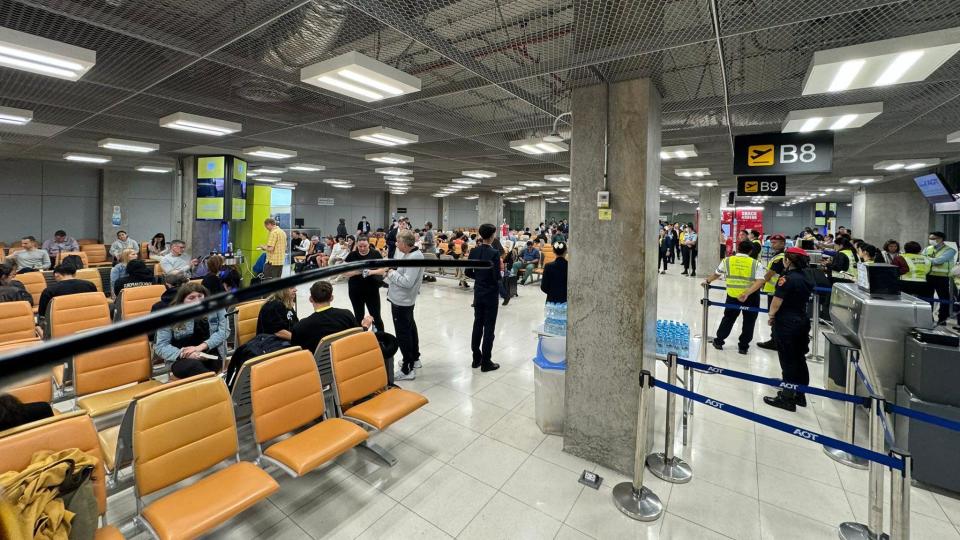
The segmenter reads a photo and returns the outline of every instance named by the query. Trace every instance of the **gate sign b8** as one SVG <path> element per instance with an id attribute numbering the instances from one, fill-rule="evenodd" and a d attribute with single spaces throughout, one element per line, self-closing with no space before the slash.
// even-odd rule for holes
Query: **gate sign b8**
<path id="1" fill-rule="evenodd" d="M 830 130 L 806 133 L 775 133 L 744 135 L 736 136 L 734 142 L 734 175 L 772 175 L 818 173 L 828 173 L 832 171 L 832 164 L 834 135 Z"/>
<path id="2" fill-rule="evenodd" d="M 770 196 L 777 197 L 786 196 L 786 176 L 741 176 L 737 178 L 737 197 Z"/>

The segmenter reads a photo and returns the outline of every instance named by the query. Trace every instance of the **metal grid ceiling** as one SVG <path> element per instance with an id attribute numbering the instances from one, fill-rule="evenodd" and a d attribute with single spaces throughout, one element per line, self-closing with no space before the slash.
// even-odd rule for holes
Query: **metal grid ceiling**
<path id="1" fill-rule="evenodd" d="M 34 110 L 33 126 L 0 131 L 0 158 L 25 157 L 56 160 L 65 151 L 95 152 L 98 138 L 118 137 L 159 143 L 162 155 L 145 160 L 115 155 L 111 166 L 127 167 L 146 161 L 159 162 L 212 145 L 230 152 L 258 144 L 297 149 L 300 161 L 320 162 L 328 167 L 323 176 L 288 176 L 302 182 L 342 176 L 369 188 L 383 185 L 363 155 L 385 149 L 348 139 L 348 131 L 380 124 L 419 135 L 420 142 L 397 151 L 415 156 L 415 189 L 427 190 L 446 183 L 463 169 L 485 168 L 500 175 L 483 186 L 504 185 L 569 170 L 569 154 L 529 156 L 509 150 L 509 141 L 549 131 L 555 116 L 569 109 L 571 89 L 599 82 L 596 72 L 613 81 L 649 76 L 663 97 L 663 144 L 696 144 L 701 156 L 683 161 L 682 166 L 710 167 L 724 185 L 731 181 L 730 134 L 777 131 L 789 110 L 883 100 L 886 110 L 866 128 L 838 132 L 834 175 L 790 178 L 791 189 L 802 191 L 836 184 L 837 176 L 869 173 L 873 162 L 894 157 L 935 157 L 954 162 L 959 151 L 944 142 L 944 135 L 960 128 L 960 58 L 953 58 L 924 82 L 826 95 L 800 96 L 803 78 L 814 51 L 960 26 L 960 3 L 953 0 L 792 0 L 461 0 L 111 0 L 0 0 L 0 25 L 97 51 L 97 65 L 76 84 L 0 67 L 0 105 Z M 299 82 L 300 68 L 354 49 L 422 79 L 421 91 L 369 105 Z M 158 127 L 157 119 L 179 110 L 243 123 L 243 132 L 223 140 Z M 662 183 L 682 192 L 692 192 L 689 181 L 675 176 L 676 161 L 662 162 Z M 711 14 L 711 1 L 716 5 L 725 80 Z"/>

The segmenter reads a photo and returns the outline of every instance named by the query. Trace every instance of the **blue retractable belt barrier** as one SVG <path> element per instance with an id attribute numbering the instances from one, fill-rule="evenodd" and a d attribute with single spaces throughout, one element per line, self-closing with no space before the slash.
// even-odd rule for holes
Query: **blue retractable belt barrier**
<path id="1" fill-rule="evenodd" d="M 717 409 L 807 440 L 846 452 L 897 470 L 903 470 L 903 463 L 900 459 L 864 448 L 814 432 L 804 429 L 707 397 L 659 380 L 654 378 L 655 386 L 689 399 L 696 401 Z"/>
<path id="2" fill-rule="evenodd" d="M 723 307 L 729 309 L 736 309 L 741 311 L 745 311 L 761 313 L 768 313 L 768 310 L 763 308 L 746 306 L 737 304 L 729 304 L 720 302 L 708 301 L 708 305 L 712 306 L 716 306 Z"/>
<path id="3" fill-rule="evenodd" d="M 926 413 L 921 411 L 917 411 L 887 402 L 885 406 L 886 411 L 916 419 L 927 423 L 955 431 L 960 431 L 960 422 L 950 420 Z"/>
<path id="4" fill-rule="evenodd" d="M 960 302 L 955 302 L 951 299 L 941 299 L 929 297 L 916 297 L 921 300 L 932 303 L 949 304 L 960 304 Z"/>
<path id="5" fill-rule="evenodd" d="M 726 287 L 708 285 L 708 288 L 714 290 L 722 290 L 726 291 Z M 762 295 L 767 296 L 772 296 L 772 293 L 768 293 L 761 290 L 757 291 Z"/>
<path id="6" fill-rule="evenodd" d="M 828 293 L 832 292 L 832 287 L 814 287 L 814 291 L 818 293 Z"/>
<path id="7" fill-rule="evenodd" d="M 782 388 L 857 404 L 864 404 L 868 403 L 868 398 L 798 384 L 788 383 L 781 380 L 728 369 L 679 358 L 677 360 L 678 365 L 682 365 L 714 374 L 723 375 L 775 387 Z"/>

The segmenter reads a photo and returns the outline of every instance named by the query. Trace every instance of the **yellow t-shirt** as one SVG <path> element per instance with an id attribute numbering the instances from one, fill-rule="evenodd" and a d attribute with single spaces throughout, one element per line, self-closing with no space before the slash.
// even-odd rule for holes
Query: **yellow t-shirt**
<path id="1" fill-rule="evenodd" d="M 279 227 L 275 227 L 270 231 L 267 242 L 267 247 L 273 246 L 273 251 L 267 251 L 267 260 L 266 262 L 274 266 L 281 266 L 284 264 L 286 244 L 287 244 L 285 232 Z"/>

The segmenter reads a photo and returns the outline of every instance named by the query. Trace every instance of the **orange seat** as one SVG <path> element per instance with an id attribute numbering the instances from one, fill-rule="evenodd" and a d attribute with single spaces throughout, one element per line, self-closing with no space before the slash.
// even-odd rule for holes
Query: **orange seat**
<path id="1" fill-rule="evenodd" d="M 417 409 L 428 403 L 427 398 L 417 393 L 397 388 L 386 389 L 387 375 L 380 347 L 374 334 L 370 332 L 363 332 L 341 338 L 331 344 L 331 354 L 336 386 L 336 394 L 345 418 L 358 421 L 377 429 L 382 430 Z"/>
<path id="2" fill-rule="evenodd" d="M 77 399 L 76 406 L 94 417 L 105 415 L 122 409 L 140 392 L 160 385 L 160 382 L 151 378 L 152 370 L 149 342 L 146 335 L 141 335 L 124 342 L 115 344 L 76 356 L 73 360 L 73 370 L 74 386 Z"/>
<path id="3" fill-rule="evenodd" d="M 292 476 L 300 476 L 334 459 L 367 439 L 367 434 L 361 427 L 340 418 L 332 418 L 316 423 L 323 418 L 325 407 L 321 381 L 313 355 L 309 351 L 299 350 L 256 363 L 250 367 L 254 433 L 259 452 L 261 445 L 282 435 L 293 432 L 311 424 L 308 428 L 272 445 L 260 454 L 262 459 L 275 464 Z"/>
<path id="4" fill-rule="evenodd" d="M 59 252 L 54 263 L 54 264 L 59 265 L 66 257 L 71 256 L 76 256 L 80 258 L 82 262 L 84 268 L 89 267 L 89 260 L 88 256 L 85 252 L 79 251 L 73 252 Z"/>
<path id="5" fill-rule="evenodd" d="M 201 473 L 209 471 L 226 459 L 236 459 L 239 450 L 232 406 L 226 386 L 220 378 L 210 373 L 176 381 L 140 394 L 134 398 L 133 445 L 137 508 L 142 508 L 142 522 L 159 539 L 197 538 L 277 491 L 279 486 L 271 476 L 251 463 L 239 461 L 144 505 L 143 498 Z"/>
<path id="6" fill-rule="evenodd" d="M 261 308 L 266 302 L 266 300 L 255 300 L 236 305 L 234 310 L 235 318 L 232 327 L 234 330 L 234 348 L 238 348 L 254 337 L 256 333 L 257 322 Z"/>
<path id="7" fill-rule="evenodd" d="M 34 315 L 32 307 L 28 302 L 22 301 L 16 302 L 8 302 L 0 303 L 0 343 L 34 338 L 37 337 L 34 320 Z"/>
<path id="8" fill-rule="evenodd" d="M 48 310 L 47 323 L 49 327 L 49 337 L 54 338 L 73 334 L 77 332 L 110 324 L 110 316 L 107 299 L 102 293 L 91 292 L 52 297 Z"/>
<path id="9" fill-rule="evenodd" d="M 109 253 L 106 244 L 93 243 L 95 244 L 80 245 L 80 250 L 87 255 L 88 261 L 88 265 L 92 267 L 112 266 L 112 257 Z"/>
<path id="10" fill-rule="evenodd" d="M 4 448 L 0 455 L 0 473 L 11 471 L 20 471 L 28 466 L 34 453 L 42 450 L 57 451 L 76 448 L 97 458 L 98 464 L 94 473 L 91 477 L 99 515 L 106 517 L 107 503 L 103 458 L 92 419 L 84 413 L 77 412 L 53 417 L 28 424 L 0 433 L 0 447 Z M 122 534 L 113 526 L 106 525 L 95 532 L 95 540 L 123 540 Z"/>
<path id="11" fill-rule="evenodd" d="M 118 306 L 118 317 L 124 320 L 136 318 L 150 313 L 153 305 L 159 301 L 166 288 L 164 285 L 150 285 L 152 286 L 134 287 L 121 290 L 116 302 Z"/>
<path id="12" fill-rule="evenodd" d="M 75 278 L 87 281 L 93 284 L 98 292 L 102 293 L 104 292 L 103 285 L 103 279 L 98 268 L 85 268 L 77 270 Z"/>
<path id="13" fill-rule="evenodd" d="M 31 378 L 15 385 L 0 389 L 0 392 L 11 394 L 24 403 L 35 402 L 43 402 L 50 403 L 53 398 L 53 380 L 50 373 Z M 37 336 L 30 338 L 0 343 L 0 354 L 16 349 L 38 345 L 43 343 Z M 0 302 L 0 307 L 6 305 Z M 60 366 L 62 374 L 62 366 Z"/>
<path id="14" fill-rule="evenodd" d="M 46 278 L 42 272 L 29 272 L 16 275 L 16 279 L 22 283 L 27 291 L 33 296 L 33 312 L 36 313 L 40 297 L 47 286 Z"/>

